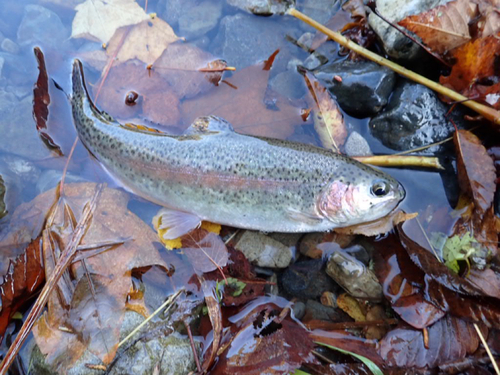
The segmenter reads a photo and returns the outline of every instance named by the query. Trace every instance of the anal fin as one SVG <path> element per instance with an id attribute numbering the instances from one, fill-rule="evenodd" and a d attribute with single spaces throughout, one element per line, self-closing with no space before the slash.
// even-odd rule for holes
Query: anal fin
<path id="1" fill-rule="evenodd" d="M 191 231 L 197 228 L 201 225 L 201 219 L 197 216 L 189 213 L 163 208 L 157 215 L 160 219 L 159 229 L 168 229 L 162 237 L 166 240 L 170 240 L 178 238 Z"/>

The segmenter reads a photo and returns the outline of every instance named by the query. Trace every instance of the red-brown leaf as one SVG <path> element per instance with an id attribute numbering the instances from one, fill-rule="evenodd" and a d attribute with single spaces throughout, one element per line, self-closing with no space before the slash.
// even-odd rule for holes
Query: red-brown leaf
<path id="1" fill-rule="evenodd" d="M 17 310 L 17 309 L 36 293 L 45 281 L 45 274 L 41 257 L 41 247 L 40 249 L 41 236 L 31 242 L 26 249 L 24 254 L 22 254 L 10 263 L 8 274 L 4 275 L 0 290 L 1 305 L 0 322 L 0 343 L 12 316 Z"/>
<path id="2" fill-rule="evenodd" d="M 381 340 L 378 352 L 387 365 L 408 368 L 422 368 L 426 367 L 433 368 L 439 365 L 462 358 L 469 354 L 474 353 L 479 344 L 479 339 L 473 326 L 459 319 L 448 316 L 437 322 L 428 329 L 428 348 L 425 347 L 423 331 L 407 328 L 398 328 L 391 331 Z"/>
<path id="3" fill-rule="evenodd" d="M 290 373 L 304 363 L 311 362 L 317 362 L 311 352 L 314 348 L 314 344 L 308 332 L 304 327 L 288 317 L 279 321 L 275 319 L 280 312 L 274 304 L 266 304 L 257 307 L 246 314 L 242 320 L 238 321 L 226 335 L 225 339 L 227 343 L 226 350 L 220 355 L 219 360 L 212 374 L 229 374 L 244 373 L 249 375 L 272 374 L 285 374 Z"/>
<path id="4" fill-rule="evenodd" d="M 209 272 L 220 269 L 226 265 L 229 257 L 227 249 L 224 243 L 219 236 L 214 233 L 202 229 L 198 229 L 185 236 L 183 240 L 183 247 L 182 251 L 186 254 L 196 272 L 201 273 Z"/>
<path id="5" fill-rule="evenodd" d="M 49 112 L 48 107 L 50 103 L 49 82 L 43 52 L 37 47 L 33 50 L 38 63 L 39 75 L 37 81 L 34 86 L 33 93 L 33 114 L 36 124 L 36 128 L 42 140 L 47 147 L 61 156 L 63 155 L 60 148 L 46 131 Z"/>

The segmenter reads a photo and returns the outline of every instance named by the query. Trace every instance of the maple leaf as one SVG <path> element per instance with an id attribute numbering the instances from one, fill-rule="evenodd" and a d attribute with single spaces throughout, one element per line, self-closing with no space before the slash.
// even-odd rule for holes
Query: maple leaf
<path id="1" fill-rule="evenodd" d="M 476 39 L 456 49 L 453 53 L 453 55 L 457 62 L 452 68 L 450 76 L 440 76 L 440 83 L 445 86 L 459 92 L 465 96 L 480 100 L 496 108 L 500 108 L 500 83 L 498 83 L 498 72 L 496 68 L 496 63 L 497 57 L 500 53 L 500 41 L 495 35 Z"/>
<path id="2" fill-rule="evenodd" d="M 179 40 L 171 27 L 166 22 L 156 16 L 156 18 L 145 20 L 131 27 L 123 27 L 117 30 L 109 42 L 106 52 L 109 58 L 115 57 L 115 61 L 119 64 L 133 59 L 137 59 L 148 65 L 153 64 L 162 54 L 165 49 L 171 44 Z"/>
<path id="3" fill-rule="evenodd" d="M 219 84 L 223 70 L 216 72 L 201 72 L 205 68 L 209 68 L 213 65 L 219 64 L 218 68 L 223 69 L 227 65 L 210 54 L 193 45 L 187 44 L 176 43 L 168 46 L 160 57 L 155 63 L 154 68 L 171 86 L 180 99 L 187 98 L 192 98 L 208 90 L 214 86 Z"/>
<path id="4" fill-rule="evenodd" d="M 137 65 L 131 61 L 112 68 L 103 85 L 98 98 L 101 108 L 114 117 L 123 120 L 131 120 L 140 115 L 145 118 L 154 123 L 169 126 L 177 126 L 181 123 L 179 107 L 179 100 L 166 81 L 157 74 L 150 74 L 149 70 Z M 138 94 L 137 104 L 133 106 L 126 105 L 126 96 L 131 90 Z M 93 88 L 96 94 L 99 86 L 100 85 L 94 85 Z"/>
<path id="5" fill-rule="evenodd" d="M 150 18 L 141 7 L 133 0 L 86 0 L 84 3 L 77 5 L 75 9 L 77 12 L 72 24 L 72 32 L 71 37 L 76 38 L 86 38 L 104 43 L 109 41 L 117 29 L 123 26 L 133 25 Z"/>
<path id="6" fill-rule="evenodd" d="M 273 105 L 270 109 L 266 104 L 266 91 L 270 71 L 265 63 L 259 63 L 236 72 L 228 81 L 230 85 L 224 84 L 213 88 L 205 95 L 194 99 L 183 101 L 182 110 L 186 123 L 192 123 L 197 117 L 211 114 L 224 118 L 232 124 L 235 130 L 245 134 L 285 139 L 294 132 L 294 125 L 298 125 L 303 123 L 300 113 L 300 109 L 289 103 L 287 99 L 277 95 L 272 98 Z"/>
<path id="7" fill-rule="evenodd" d="M 471 38 L 469 31 L 469 21 L 477 14 L 477 6 L 467 0 L 456 0 L 450 2 L 445 5 L 439 6 L 421 14 L 410 16 L 400 21 L 399 24 L 418 35 L 423 41 L 428 46 L 434 51 L 442 54 L 447 51 L 451 50 L 468 42 Z"/>

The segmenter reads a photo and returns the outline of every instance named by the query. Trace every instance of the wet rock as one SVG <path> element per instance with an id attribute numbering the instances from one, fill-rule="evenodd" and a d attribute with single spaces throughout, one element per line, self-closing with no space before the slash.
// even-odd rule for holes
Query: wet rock
<path id="1" fill-rule="evenodd" d="M 302 300 L 307 299 L 316 299 L 320 297 L 324 291 L 331 291 L 336 289 L 336 285 L 332 281 L 324 272 L 324 262 L 320 259 L 315 260 L 308 260 L 298 262 L 286 269 L 281 276 L 280 284 L 282 287 L 284 292 L 292 297 L 296 297 Z"/>
<path id="2" fill-rule="evenodd" d="M 157 10 L 158 16 L 167 22 L 170 26 L 174 28 L 178 27 L 178 23 L 181 16 L 187 12 L 188 10 L 197 6 L 198 0 L 160 0 L 157 6 Z"/>
<path id="3" fill-rule="evenodd" d="M 346 60 L 322 66 L 314 72 L 315 76 L 323 82 L 326 86 L 335 96 L 339 105 L 347 113 L 356 117 L 368 117 L 380 111 L 387 103 L 396 81 L 396 74 L 391 70 L 376 63 L 367 61 L 359 62 Z M 338 80 L 333 77 L 340 77 L 341 81 Z"/>
<path id="4" fill-rule="evenodd" d="M 352 321 L 349 316 L 339 309 L 334 308 L 329 306 L 325 306 L 318 302 L 314 300 L 308 300 L 306 303 L 305 314 L 302 321 L 319 320 L 330 321 L 335 322 L 339 322 Z"/>
<path id="5" fill-rule="evenodd" d="M 112 375 L 125 374 L 134 375 L 155 373 L 155 368 L 159 368 L 159 373 L 181 375 L 196 370 L 196 366 L 189 339 L 175 333 L 157 335 L 153 337 L 149 335 L 135 342 L 135 344 L 125 350 L 117 355 L 118 359 L 113 364 L 106 373 Z M 101 361 L 92 353 L 86 350 L 78 361 L 69 369 L 65 373 L 69 375 L 87 375 L 104 374 L 104 372 L 89 368 L 87 364 L 102 365 Z M 31 369 L 34 374 L 53 374 L 57 372 L 45 363 L 44 357 L 37 346 L 33 346 L 26 356 Z M 145 319 L 141 315 L 132 311 L 125 312 L 123 327 L 127 326 L 132 330 Z M 199 347 L 196 341 L 195 345 Z"/>
<path id="6" fill-rule="evenodd" d="M 18 155 L 30 160 L 39 160 L 50 156 L 51 154 L 40 139 L 36 131 L 35 124 L 32 115 L 32 97 L 26 97 L 20 101 L 13 93 L 4 91 L 0 88 L 0 133 L 2 136 L 2 142 L 0 142 L 0 151 Z"/>
<path id="7" fill-rule="evenodd" d="M 340 251 L 334 251 L 330 257 L 327 264 L 326 273 L 337 283 L 353 297 L 375 301 L 380 301 L 382 298 L 382 288 L 375 274 L 360 261 L 342 250 Z"/>
<path id="8" fill-rule="evenodd" d="M 355 258 L 360 261 L 365 265 L 368 266 L 371 259 L 371 257 L 369 253 L 365 247 L 363 245 L 359 244 L 354 244 L 354 245 L 344 248 L 343 251 L 344 251 Z"/>
<path id="9" fill-rule="evenodd" d="M 303 317 L 304 316 L 306 307 L 304 303 L 300 301 L 293 303 L 292 310 L 295 318 L 301 320 Z"/>
<path id="10" fill-rule="evenodd" d="M 245 231 L 237 240 L 235 243 L 234 248 L 242 252 L 250 262 L 260 267 L 281 268 L 287 267 L 291 262 L 293 258 L 293 254 L 291 250 L 280 242 L 273 239 L 259 232 L 253 231 Z"/>
<path id="11" fill-rule="evenodd" d="M 36 44 L 40 44 L 43 46 L 47 46 L 58 47 L 69 38 L 69 33 L 68 31 L 57 14 L 42 6 L 38 5 L 26 5 L 24 9 L 24 16 L 18 29 L 17 34 L 17 42 L 22 46 L 30 46 Z"/>
<path id="12" fill-rule="evenodd" d="M 16 55 L 17 54 L 20 52 L 20 48 L 19 47 L 15 42 L 8 38 L 6 38 L 1 42 L 0 47 L 5 52 Z"/>
<path id="13" fill-rule="evenodd" d="M 189 8 L 189 10 L 181 14 L 178 21 L 179 27 L 179 36 L 186 37 L 188 40 L 197 38 L 202 36 L 211 30 L 217 25 L 222 14 L 222 3 L 218 1 L 204 1 L 194 6 Z"/>
<path id="14" fill-rule="evenodd" d="M 196 370 L 196 366 L 189 339 L 174 333 L 167 336 L 162 336 L 148 341 L 140 340 L 136 342 L 134 346 L 121 355 L 119 359 L 109 372 L 110 375 L 126 374 L 137 375 L 148 373 L 154 373 L 155 368 L 159 367 L 159 373 L 180 375 L 189 373 Z"/>
<path id="15" fill-rule="evenodd" d="M 213 53 L 220 56 L 238 69 L 255 64 L 260 61 L 266 60 L 276 49 L 281 49 L 273 65 L 273 70 L 280 64 L 287 66 L 290 44 L 286 42 L 284 35 L 289 34 L 293 36 L 296 32 L 274 19 L 264 18 L 239 13 L 235 15 L 230 15 L 223 18 L 219 27 L 219 31 L 212 44 Z M 255 30 L 259 30 L 259 34 L 256 38 Z"/>
<path id="16" fill-rule="evenodd" d="M 295 0 L 227 0 L 228 4 L 230 5 L 257 15 L 269 16 L 275 14 L 283 14 L 290 8 L 295 6 Z"/>
<path id="17" fill-rule="evenodd" d="M 301 98 L 306 92 L 303 76 L 299 74 L 296 70 L 288 70 L 288 71 L 280 73 L 275 76 L 270 80 L 269 85 L 270 88 L 279 94 L 285 97 L 295 99 Z"/>
<path id="18" fill-rule="evenodd" d="M 269 233 L 268 236 L 269 237 L 276 240 L 289 247 L 295 249 L 300 239 L 303 235 L 302 233 L 283 233 L 275 232 L 273 233 Z"/>
<path id="19" fill-rule="evenodd" d="M 1 172 L 7 169 L 9 173 L 18 177 L 22 181 L 26 183 L 36 183 L 39 179 L 41 173 L 39 168 L 32 162 L 28 160 L 12 155 L 2 155 L 0 158 L 2 165 L 0 168 L 0 172 Z"/>
<path id="20" fill-rule="evenodd" d="M 340 8 L 339 2 L 336 0 L 299 0 L 297 6 L 303 13 L 312 18 L 318 22 L 322 24 L 326 23 Z M 301 21 L 300 26 L 303 30 L 310 31 L 316 31 L 312 27 L 308 25 Z"/>
<path id="21" fill-rule="evenodd" d="M 394 58 L 410 60 L 418 57 L 420 51 L 420 47 L 375 14 L 370 12 L 368 19 L 370 25 L 380 38 L 387 53 Z M 437 6 L 446 3 L 451 0 L 418 0 L 414 1 L 400 0 L 377 0 L 376 5 L 378 12 L 390 22 L 395 23 L 410 15 L 414 15 L 424 12 Z"/>
<path id="22" fill-rule="evenodd" d="M 277 274 L 273 272 L 273 273 L 267 280 L 268 284 L 266 285 L 265 290 L 267 295 L 272 295 L 276 296 L 279 294 L 278 279 Z"/>
<path id="23" fill-rule="evenodd" d="M 317 69 L 326 64 L 330 61 L 334 61 L 338 59 L 338 47 L 335 43 L 331 42 L 326 42 L 321 45 L 312 53 L 304 60 L 303 66 L 308 70 L 313 70 Z"/>
<path id="24" fill-rule="evenodd" d="M 442 140 L 450 136 L 454 129 L 453 125 L 446 119 L 447 107 L 441 102 L 433 91 L 421 85 L 404 80 L 397 87 L 390 99 L 389 103 L 384 110 L 370 121 L 370 129 L 373 136 L 377 138 L 386 146 L 395 150 L 407 150 L 426 145 Z M 435 147 L 429 151 L 436 151 Z"/>
<path id="25" fill-rule="evenodd" d="M 364 138 L 357 132 L 353 130 L 349 136 L 344 146 L 345 155 L 346 154 L 349 156 L 368 156 L 373 154 L 369 145 L 365 138 Z"/>

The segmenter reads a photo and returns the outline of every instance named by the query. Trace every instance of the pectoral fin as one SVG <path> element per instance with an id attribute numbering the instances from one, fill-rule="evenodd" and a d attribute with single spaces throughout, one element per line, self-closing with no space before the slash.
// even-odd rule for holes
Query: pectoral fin
<path id="1" fill-rule="evenodd" d="M 166 240 L 170 240 L 178 238 L 187 233 L 197 228 L 201 225 L 201 219 L 195 215 L 189 213 L 168 209 L 162 209 L 159 213 L 160 219 L 160 223 L 159 229 L 168 229 L 166 233 L 162 236 Z"/>
<path id="2" fill-rule="evenodd" d="M 294 208 L 287 208 L 286 210 L 289 217 L 294 220 L 300 222 L 306 223 L 312 225 L 320 223 L 323 219 L 322 217 L 317 214 L 313 212 L 304 212 Z"/>

